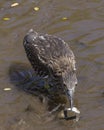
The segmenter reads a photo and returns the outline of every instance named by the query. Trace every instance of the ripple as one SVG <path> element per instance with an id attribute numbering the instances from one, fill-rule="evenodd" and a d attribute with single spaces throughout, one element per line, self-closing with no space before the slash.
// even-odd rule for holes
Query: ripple
<path id="1" fill-rule="evenodd" d="M 1 88 L 5 88 L 8 87 L 12 88 L 12 91 L 8 93 L 2 91 L 0 92 L 1 102 L 1 108 L 0 113 L 2 118 L 0 124 L 3 129 L 8 126 L 8 128 L 13 129 L 13 127 L 17 129 L 22 129 L 22 128 L 26 130 L 30 129 L 31 130 L 35 128 L 40 130 L 47 129 L 59 129 L 83 130 L 92 129 L 96 130 L 104 128 L 104 122 L 103 110 L 104 106 L 102 93 L 104 92 L 104 84 L 103 80 L 104 74 L 104 30 L 104 0 L 69 0 L 59 0 L 55 1 L 51 0 L 40 0 L 36 1 L 30 0 L 19 0 L 19 6 L 12 8 L 10 6 L 12 3 L 12 1 L 5 1 L 1 0 L 0 5 L 1 5 L 0 12 L 0 29 L 1 27 L 0 35 L 1 39 L 0 44 L 0 76 Z M 36 117 L 47 111 L 46 108 L 39 103 L 34 97 L 26 94 L 15 89 L 15 85 L 8 82 L 7 70 L 10 66 L 12 62 L 24 62 L 29 64 L 24 52 L 22 44 L 23 38 L 24 36 L 30 28 L 34 28 L 37 32 L 47 33 L 58 36 L 65 40 L 68 44 L 69 43 L 75 54 L 77 63 L 77 74 L 79 83 L 78 84 L 75 95 L 78 101 L 78 106 L 80 107 L 81 115 L 81 119 L 78 125 L 72 122 L 67 122 L 62 120 L 54 119 L 43 123 L 42 119 Z M 24 73 L 21 73 L 13 76 L 15 84 L 17 80 L 21 82 L 24 80 Z M 22 111 L 30 104 L 34 110 L 28 113 Z M 22 121 L 26 122 L 26 125 L 18 125 L 19 121 L 21 121 L 22 117 Z M 8 17 L 11 19 L 7 21 L 3 20 L 3 17 Z M 39 11 L 34 11 L 33 8 L 35 7 L 39 7 Z M 67 17 L 67 20 L 62 20 L 63 17 Z M 26 75 L 30 75 L 27 71 Z M 15 122 L 14 126 L 11 122 Z"/>

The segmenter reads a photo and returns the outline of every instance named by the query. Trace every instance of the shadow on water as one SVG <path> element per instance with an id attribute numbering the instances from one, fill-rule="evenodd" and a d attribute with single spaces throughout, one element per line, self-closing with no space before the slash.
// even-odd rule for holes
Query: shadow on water
<path id="1" fill-rule="evenodd" d="M 32 94 L 36 96 L 40 95 L 41 94 L 45 93 L 44 84 L 44 82 L 41 77 L 35 75 L 34 70 L 27 65 L 22 63 L 15 63 L 11 64 L 11 65 L 9 69 L 9 72 L 10 82 L 15 86 L 20 89 Z"/>
<path id="2" fill-rule="evenodd" d="M 36 96 L 39 98 L 41 103 L 46 103 L 48 107 L 48 111 L 45 116 L 50 115 L 54 113 L 55 114 L 63 109 L 63 104 L 60 103 L 65 102 L 66 102 L 66 98 L 65 100 L 66 95 L 62 96 L 61 100 L 58 96 L 58 99 L 57 97 L 53 97 L 53 95 L 52 95 L 48 92 L 47 88 L 43 87 L 45 86 L 45 83 L 42 77 L 37 76 L 34 71 L 30 66 L 23 63 L 13 63 L 9 68 L 9 69 L 8 73 L 10 78 L 10 82 L 15 86 L 16 86 L 18 90 L 22 90 L 26 92 L 27 93 L 31 94 L 35 97 Z M 26 110 L 30 110 L 31 108 L 31 106 L 28 106 Z M 70 118 L 69 119 L 69 120 L 74 118 L 72 117 Z"/>

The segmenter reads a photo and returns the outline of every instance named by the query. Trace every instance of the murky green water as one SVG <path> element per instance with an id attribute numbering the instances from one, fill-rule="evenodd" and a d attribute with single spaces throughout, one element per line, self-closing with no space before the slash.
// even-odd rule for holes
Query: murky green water
<path id="1" fill-rule="evenodd" d="M 56 130 L 103 130 L 104 128 L 104 83 L 103 79 L 104 73 L 103 74 L 104 68 L 104 0 L 69 0 L 34 0 L 18 0 L 19 5 L 14 7 L 9 7 L 14 1 L 1 0 L 0 3 L 0 130 L 49 130 L 53 129 Z M 45 119 L 40 116 L 47 111 L 46 104 L 42 104 L 38 98 L 19 89 L 12 83 L 10 81 L 10 75 L 8 75 L 8 72 L 11 67 L 16 64 L 19 66 L 23 63 L 23 64 L 30 65 L 26 57 L 22 43 L 24 36 L 30 28 L 34 28 L 36 31 L 50 34 L 59 36 L 69 43 L 75 54 L 77 63 L 77 75 L 79 83 L 76 89 L 75 98 L 77 107 L 81 110 L 81 116 L 80 121 L 76 123 L 72 121 L 61 120 L 57 118 L 49 118 Z M 33 7 L 39 7 L 39 11 L 34 11 Z M 4 91 L 4 88 L 11 88 L 11 91 Z M 10 20 L 2 20 L 5 18 L 10 18 Z"/>

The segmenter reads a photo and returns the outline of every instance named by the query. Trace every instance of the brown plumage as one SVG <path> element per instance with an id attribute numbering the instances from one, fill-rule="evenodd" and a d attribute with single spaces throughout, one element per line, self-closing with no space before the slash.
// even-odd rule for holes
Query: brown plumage
<path id="1" fill-rule="evenodd" d="M 43 77 L 47 77 L 53 82 L 54 86 L 58 86 L 63 89 L 61 90 L 64 91 L 65 91 L 68 96 L 70 102 L 71 108 L 72 110 L 73 106 L 73 95 L 75 87 L 77 83 L 77 80 L 75 70 L 76 72 L 75 63 L 75 58 L 73 53 L 68 44 L 66 43 L 61 39 L 55 36 L 50 35 L 46 34 L 40 34 L 36 32 L 31 29 L 24 38 L 23 44 L 28 58 L 36 73 L 41 76 Z"/>

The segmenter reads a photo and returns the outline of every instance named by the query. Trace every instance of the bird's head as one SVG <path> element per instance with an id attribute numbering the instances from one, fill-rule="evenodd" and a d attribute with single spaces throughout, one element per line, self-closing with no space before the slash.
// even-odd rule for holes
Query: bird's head
<path id="1" fill-rule="evenodd" d="M 77 79 L 75 70 L 69 70 L 69 72 L 67 71 L 65 75 L 64 73 L 63 81 L 65 88 L 65 90 L 69 100 L 71 109 L 73 108 L 73 96 L 75 89 L 75 88 L 77 85 Z"/>

